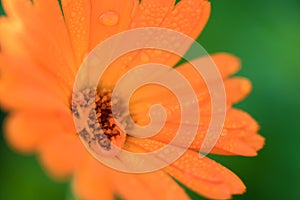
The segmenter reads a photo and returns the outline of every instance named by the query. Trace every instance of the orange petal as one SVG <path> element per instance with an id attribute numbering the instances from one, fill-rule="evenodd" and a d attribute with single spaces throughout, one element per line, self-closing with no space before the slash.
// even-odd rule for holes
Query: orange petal
<path id="1" fill-rule="evenodd" d="M 174 0 L 167 0 L 163 1 L 159 0 L 143 0 L 138 6 L 133 14 L 132 20 L 131 21 L 130 28 L 152 27 L 160 27 L 163 21 L 171 11 L 173 9 L 175 2 Z M 147 62 L 152 62 L 152 60 L 150 61 L 147 54 L 144 52 L 149 52 L 145 50 L 135 51 L 132 55 L 125 56 L 128 57 L 132 57 L 133 59 L 126 58 L 122 60 L 129 60 L 127 64 L 126 63 L 127 67 L 126 70 L 130 69 L 130 68 L 138 65 L 144 63 L 144 60 L 147 60 Z M 142 58 L 145 57 L 145 59 Z"/>
<path id="2" fill-rule="evenodd" d="M 210 56 L 220 73 L 223 79 L 224 79 L 233 74 L 239 70 L 241 65 L 240 60 L 236 57 L 230 54 L 226 53 L 218 53 L 210 55 Z M 185 63 L 179 66 L 175 69 L 178 71 L 182 74 L 190 81 L 197 80 L 200 86 L 204 84 L 203 80 L 200 76 L 196 76 L 199 74 L 190 63 Z M 207 57 L 201 57 L 196 59 L 192 60 L 192 62 L 197 64 L 198 63 L 200 67 L 202 65 L 200 64 L 205 64 L 205 59 L 207 59 Z"/>
<path id="3" fill-rule="evenodd" d="M 174 30 L 187 35 L 194 39 L 196 39 L 203 29 L 207 22 L 210 14 L 210 3 L 205 0 L 182 0 L 176 4 L 175 8 L 170 12 L 161 25 L 162 27 Z M 151 62 L 156 62 L 164 64 L 168 66 L 173 66 L 182 58 L 174 54 L 163 52 L 160 54 L 156 54 L 158 53 L 152 51 L 152 53 L 148 52 L 151 58 Z"/>
<path id="4" fill-rule="evenodd" d="M 230 54 L 226 53 L 215 53 L 217 54 L 212 54 L 211 57 L 218 68 L 223 78 L 225 78 L 235 73 L 240 69 L 241 63 L 240 59 Z"/>
<path id="5" fill-rule="evenodd" d="M 154 27 L 159 27 L 164 19 L 167 15 L 173 8 L 175 1 L 173 0 L 166 0 L 162 1 L 158 0 L 143 0 L 137 7 L 133 9 L 132 15 L 132 19 L 130 24 L 130 28 L 151 27 L 156 26 Z M 102 79 L 101 85 L 110 86 L 114 85 L 120 77 L 130 69 L 146 62 L 152 62 L 145 52 L 149 52 L 145 50 L 138 50 L 140 51 L 135 51 L 122 56 L 116 61 L 112 64 L 106 73 L 103 80 Z M 137 0 L 134 0 L 135 4 L 139 4 Z"/>
<path id="6" fill-rule="evenodd" d="M 169 176 L 161 171 L 154 172 L 142 174 L 127 174 L 127 173 L 112 171 L 113 177 L 116 187 L 116 188 L 123 198 L 128 199 L 136 200 L 143 199 L 147 200 L 156 199 L 160 200 L 173 199 L 189 199 L 189 198 L 182 188 Z M 134 191 L 131 189 L 134 188 Z"/>
<path id="7" fill-rule="evenodd" d="M 91 7 L 91 12 L 90 41 L 90 45 L 89 50 L 92 50 L 94 47 L 107 38 L 115 34 L 125 30 L 129 28 L 130 21 L 135 8 L 134 7 L 138 2 L 135 0 L 124 1 L 112 0 L 109 1 L 105 0 L 92 0 Z"/>
<path id="8" fill-rule="evenodd" d="M 167 14 L 159 25 L 159 27 L 171 29 L 180 33 L 185 34 L 195 39 L 200 33 L 204 27 L 208 20 L 210 12 L 210 3 L 205 0 L 181 0 L 174 8 L 171 12 L 166 9 Z M 146 53 L 149 58 L 149 62 L 158 63 L 164 64 L 171 67 L 175 65 L 181 58 L 180 56 L 168 52 L 156 50 L 147 50 Z M 156 24 L 153 25 L 156 26 Z"/>
<path id="9" fill-rule="evenodd" d="M 114 193 L 110 175 L 109 174 L 109 169 L 97 161 L 93 158 L 86 152 L 84 160 L 79 165 L 75 173 L 73 184 L 73 188 L 74 192 L 79 199 L 92 200 L 97 200 L 101 199 L 108 200 L 114 200 Z"/>
<path id="10" fill-rule="evenodd" d="M 244 137 L 232 136 L 226 136 L 223 138 L 221 137 L 216 145 L 212 150 L 210 153 L 212 154 L 229 155 L 252 156 L 256 156 L 258 151 L 262 148 L 265 142 L 265 139 L 261 136 L 255 133 L 253 133 Z"/>
<path id="11" fill-rule="evenodd" d="M 210 12 L 210 3 L 206 0 L 181 0 L 175 7 L 172 11 L 166 18 L 162 24 L 162 27 L 171 28 L 169 29 L 175 30 L 190 36 L 191 37 L 195 39 L 200 33 L 204 27 L 208 20 Z"/>
<path id="12" fill-rule="evenodd" d="M 25 49 L 20 48 L 20 46 L 19 41 L 13 38 L 12 36 L 16 35 L 16 33 L 22 32 L 23 27 L 22 23 L 18 20 L 14 19 L 11 17 L 10 18 L 1 16 L 0 19 L 0 32 L 1 54 L 4 52 L 14 52 L 15 55 L 22 55 L 26 56 L 28 54 L 23 50 Z"/>
<path id="13" fill-rule="evenodd" d="M 231 131 L 232 133 L 239 134 L 244 137 L 244 133 L 255 132 L 259 131 L 259 126 L 257 122 L 247 113 L 244 111 L 234 108 L 228 108 L 226 111 L 226 116 L 223 128 Z M 202 124 L 205 129 L 204 125 L 208 126 L 211 116 L 209 115 L 204 115 L 200 121 L 200 127 Z M 247 132 L 242 132 L 239 130 L 244 130 Z"/>
<path id="14" fill-rule="evenodd" d="M 165 18 L 168 13 L 172 10 L 175 3 L 175 1 L 173 0 L 163 0 L 165 1 L 157 0 L 143 0 L 136 10 L 133 17 L 131 24 L 131 28 L 150 27 L 156 27 L 160 26 L 162 22 Z"/>
<path id="15" fill-rule="evenodd" d="M 71 40 L 71 42 L 76 59 L 77 64 L 76 67 L 78 68 L 88 52 L 90 29 L 90 21 L 91 9 L 91 5 L 90 1 L 82 0 L 62 0 L 62 6 L 65 20 Z"/>
<path id="16" fill-rule="evenodd" d="M 219 138 L 212 153 L 216 153 L 220 154 L 224 153 L 226 155 L 232 155 L 255 156 L 257 151 L 260 150 L 264 143 L 264 140 L 258 137 L 254 137 L 253 135 L 257 134 L 259 127 L 256 121 L 248 114 L 242 111 L 235 109 L 228 109 L 226 115 L 224 126 Z M 172 99 L 168 97 L 169 98 L 162 98 L 169 100 L 163 105 L 167 112 L 168 116 L 167 120 L 162 130 L 150 139 L 162 142 L 166 144 L 170 142 L 176 135 L 180 124 L 188 127 L 191 126 L 195 126 L 199 129 L 190 147 L 192 150 L 199 151 L 202 145 L 208 130 L 209 125 L 211 120 L 210 115 L 201 115 L 199 124 L 193 124 L 181 123 L 180 112 L 180 108 L 173 109 L 175 104 L 167 105 L 168 102 L 172 102 Z M 140 107 L 141 109 L 133 111 L 133 118 L 141 125 L 145 125 L 149 123 L 151 118 L 147 115 L 150 106 L 153 102 L 149 105 L 146 103 L 140 105 L 144 105 L 144 107 Z M 182 140 L 175 145 L 181 146 L 187 143 L 186 141 Z M 157 103 L 160 103 L 159 99 Z"/>
<path id="17" fill-rule="evenodd" d="M 199 107 L 200 111 L 200 117 L 201 121 L 209 123 L 211 112 L 210 94 L 204 89 L 201 93 L 201 87 L 197 88 L 197 84 L 191 85 L 200 92 L 195 93 L 197 99 L 190 98 L 188 101 L 184 102 L 180 105 L 175 95 L 167 89 L 162 86 L 155 85 L 149 84 L 149 85 L 141 87 L 131 96 L 130 107 L 130 112 L 135 121 L 141 125 L 149 123 L 150 121 L 148 114 L 150 109 L 152 105 L 157 104 L 162 105 L 166 112 L 167 116 L 167 122 L 176 124 L 180 123 L 181 117 L 181 110 L 192 113 L 195 113 L 195 110 L 192 110 L 194 106 Z M 177 96 L 182 97 L 185 95 L 191 96 L 184 86 L 181 87 L 178 85 L 179 92 L 178 92 Z M 231 105 L 224 105 L 229 109 Z"/>
<path id="18" fill-rule="evenodd" d="M 173 94 L 172 94 L 162 87 L 159 87 L 155 85 L 150 85 L 140 88 L 134 93 L 132 97 L 131 108 L 133 115 L 138 115 L 137 119 L 142 119 L 147 112 L 151 104 L 157 103 L 161 104 L 171 113 L 172 119 L 176 121 L 176 117 L 180 117 L 179 115 L 180 109 L 178 106 L 176 99 Z M 188 80 L 197 96 L 199 106 L 201 110 L 201 116 L 210 114 L 211 111 L 210 94 L 206 85 L 206 84 L 200 74 L 188 63 L 176 68 L 176 70 L 184 76 Z M 228 104 L 232 103 L 231 102 L 231 98 L 236 98 L 233 96 L 242 96 L 246 93 L 241 92 L 240 87 L 234 87 L 230 85 L 231 81 L 228 81 L 227 91 L 228 97 Z M 215 60 L 230 59 L 234 60 L 234 58 L 230 56 L 224 55 L 213 56 Z M 224 78 L 230 74 L 232 70 L 223 70 L 221 74 Z M 210 77 L 208 81 L 213 85 L 218 84 L 216 81 L 216 77 Z M 199 58 L 194 61 L 200 64 L 204 62 L 203 58 Z M 238 67 L 238 62 L 231 61 L 234 69 Z M 181 89 L 182 91 L 181 95 L 185 95 L 186 89 L 184 84 Z M 225 68 L 225 65 L 221 65 L 219 64 L 218 68 Z M 230 107 L 230 105 L 226 106 Z M 180 87 L 180 85 L 177 86 Z"/>
<path id="19" fill-rule="evenodd" d="M 222 132 L 219 139 L 211 153 L 227 155 L 234 155 L 253 156 L 257 155 L 257 151 L 261 149 L 264 144 L 264 139 L 257 134 L 259 126 L 255 120 L 248 114 L 242 111 L 235 109 L 231 109 L 227 111 L 227 112 L 225 121 Z M 200 131 L 197 135 L 191 147 L 192 149 L 199 150 L 201 143 L 202 145 L 203 138 L 207 131 L 207 128 L 200 126 Z M 203 123 L 208 125 L 208 121 Z M 201 119 L 205 121 L 205 117 Z"/>
<path id="20" fill-rule="evenodd" d="M 228 153 L 226 155 L 230 154 L 232 155 L 251 156 L 256 156 L 257 154 L 257 149 L 253 149 L 252 145 L 247 144 L 245 141 L 240 138 L 236 137 L 223 137 L 221 136 L 218 141 L 215 147 L 224 151 Z M 213 148 L 211 153 L 215 153 Z M 220 152 L 215 152 L 218 153 Z"/>
<path id="21" fill-rule="evenodd" d="M 163 200 L 168 199 L 182 199 L 182 200 L 186 199 L 190 199 L 183 189 L 168 175 L 165 173 L 161 171 L 155 171 L 157 172 L 153 172 L 140 175 L 139 179 L 143 182 L 145 186 L 146 183 L 148 187 L 147 187 L 149 191 L 152 191 L 153 198 L 155 196 L 157 197 L 154 199 L 159 199 Z"/>
<path id="22" fill-rule="evenodd" d="M 141 3 L 137 9 L 133 18 L 131 25 L 132 28 L 147 27 L 160 27 L 172 29 L 188 35 L 193 38 L 196 38 L 200 33 L 208 19 L 210 10 L 210 4 L 204 0 L 200 1 L 194 0 L 190 1 L 184 0 L 180 2 L 173 8 L 174 4 L 173 0 L 164 1 L 152 0 L 146 0 Z M 130 69 L 141 64 L 152 62 L 153 63 L 160 63 L 172 67 L 182 58 L 180 56 L 161 50 L 156 49 L 154 50 L 142 50 L 131 53 L 124 56 L 113 64 L 105 76 L 109 77 L 100 84 L 107 85 L 113 85 L 120 76 Z"/>
<path id="23" fill-rule="evenodd" d="M 35 151 L 41 136 L 41 133 L 38 132 L 31 128 L 35 126 L 35 121 L 33 124 L 33 122 L 29 120 L 25 120 L 22 116 L 18 115 L 16 116 L 10 116 L 10 117 L 6 119 L 6 123 L 5 134 L 7 140 L 10 144 L 11 148 L 12 147 L 18 151 L 24 153 L 31 153 Z"/>
<path id="24" fill-rule="evenodd" d="M 260 136 L 256 136 L 259 129 L 259 126 L 255 120 L 247 113 L 243 111 L 236 109 L 232 108 L 227 111 L 225 121 L 222 132 L 218 141 L 214 148 L 212 153 L 231 155 L 255 156 L 257 151 L 261 149 L 264 143 L 264 139 Z M 203 139 L 207 131 L 208 125 L 210 120 L 209 117 L 204 116 L 200 121 L 199 131 L 194 141 L 191 146 L 192 149 L 199 150 L 202 144 Z M 223 149 L 225 151 L 219 151 Z"/>
<path id="25" fill-rule="evenodd" d="M 243 140 L 245 140 L 246 143 L 252 146 L 252 148 L 256 149 L 257 151 L 261 149 L 262 149 L 262 146 L 263 148 L 265 142 L 265 138 L 258 134 L 254 134 L 250 135 L 248 137 L 244 137 Z"/>
<path id="26" fill-rule="evenodd" d="M 44 23 L 47 24 L 47 30 L 52 33 L 51 34 L 53 38 L 57 43 L 64 54 L 65 59 L 66 58 L 69 65 L 68 65 L 73 71 L 72 70 L 74 77 L 77 71 L 75 63 L 75 58 L 72 49 L 71 41 L 69 36 L 62 12 L 59 5 L 58 1 L 35 0 L 34 3 L 34 7 L 36 10 L 38 15 L 42 18 Z"/>
<path id="27" fill-rule="evenodd" d="M 177 67 L 176 70 L 184 76 L 191 84 L 194 90 L 198 95 L 201 94 L 201 99 L 205 99 L 210 98 L 208 91 L 205 80 L 193 66 L 189 63 L 185 63 Z M 212 60 L 215 64 L 220 73 L 221 77 L 224 79 L 238 70 L 240 66 L 240 61 L 235 57 L 229 54 L 221 53 L 211 55 Z M 226 94 L 231 103 L 231 98 L 235 98 L 240 94 L 240 97 L 246 93 L 241 94 L 241 90 L 233 84 L 228 84 L 232 82 L 228 80 L 227 88 Z M 204 64 L 208 62 L 207 57 L 202 57 L 191 61 L 198 66 L 206 65 Z M 208 82 L 212 85 L 217 83 L 216 81 L 218 77 L 205 77 Z M 244 81 L 243 84 L 247 84 Z M 234 93 L 235 95 L 231 94 Z M 209 63 L 206 64 L 209 65 Z"/>
<path id="28" fill-rule="evenodd" d="M 234 194 L 241 194 L 245 192 L 245 186 L 241 180 L 233 173 L 231 171 L 212 160 L 206 157 L 200 159 L 196 156 L 200 155 L 195 152 L 189 151 L 183 155 L 180 159 L 164 170 L 180 181 L 188 187 L 197 192 L 209 198 L 218 199 L 226 199 L 230 198 Z M 203 180 L 203 177 L 199 177 L 200 170 L 201 170 L 207 173 L 214 173 L 219 180 L 215 181 Z"/>
<path id="29" fill-rule="evenodd" d="M 76 194 L 80 197 L 84 199 L 112 199 L 113 195 L 112 186 L 115 186 L 117 193 L 126 199 L 159 199 L 163 200 L 168 199 L 173 199 L 176 197 L 180 199 L 189 199 L 182 188 L 172 179 L 166 174 L 160 171 L 144 174 L 130 174 L 121 172 L 108 168 L 100 163 L 96 160 L 87 155 L 85 161 L 81 163 L 79 168 L 75 175 L 74 184 L 74 189 Z"/>
<path id="30" fill-rule="evenodd" d="M 187 150 L 180 158 L 169 166 L 164 169 L 168 173 L 191 189 L 209 198 L 218 199 L 226 199 L 230 198 L 232 194 L 240 194 L 245 191 L 245 187 L 241 180 L 233 173 L 229 170 L 217 163 L 210 159 L 206 157 L 200 159 L 199 154 L 191 150 Z M 149 152 L 161 148 L 164 144 L 153 140 L 147 139 L 139 139 L 128 137 L 128 144 L 127 148 L 130 150 L 136 151 L 136 148 L 145 150 L 143 152 Z"/>
<path id="31" fill-rule="evenodd" d="M 224 128 L 233 129 L 243 129 L 243 128 L 248 131 L 257 132 L 259 128 L 259 126 L 257 122 L 247 113 L 243 111 L 238 109 L 232 108 L 227 112 Z"/>
<path id="32" fill-rule="evenodd" d="M 210 119 L 210 114 L 208 115 L 203 114 L 203 106 L 200 106 L 200 120 L 199 124 L 193 123 L 181 123 L 181 117 L 180 115 L 181 111 L 177 104 L 173 104 L 173 100 L 171 97 L 167 97 L 161 96 L 161 99 L 157 99 L 156 101 L 148 101 L 140 103 L 136 103 L 131 106 L 132 110 L 132 115 L 134 119 L 137 123 L 141 125 L 147 125 L 150 121 L 148 114 L 150 106 L 156 103 L 162 104 L 166 110 L 167 116 L 168 114 L 167 120 L 162 130 L 150 139 L 153 139 L 164 143 L 168 143 L 174 138 L 177 133 L 180 124 L 189 127 L 193 126 L 198 129 L 198 131 L 190 147 L 198 152 L 203 142 L 209 126 L 211 118 Z M 227 138 L 224 134 L 231 135 L 235 135 L 238 137 L 241 137 L 247 133 L 251 132 L 255 132 L 256 130 L 252 128 L 247 127 L 252 125 L 250 123 L 245 125 L 243 120 L 247 117 L 241 120 L 236 119 L 236 128 L 234 129 L 230 128 L 232 123 L 228 120 L 227 121 L 224 128 L 222 134 L 221 132 L 223 138 Z M 227 146 L 231 145 L 231 141 L 223 140 L 219 141 L 221 145 Z M 230 149 L 236 154 L 242 153 L 244 149 L 243 148 L 241 152 L 237 151 L 241 149 L 238 148 L 234 148 Z M 176 145 L 181 146 L 186 144 L 184 140 L 180 140 Z M 233 140 L 239 144 L 236 145 L 247 145 L 243 141 L 239 141 L 237 137 L 238 140 Z M 248 145 L 247 148 L 251 149 L 251 155 L 256 152 L 252 147 Z M 252 123 L 257 124 L 249 119 L 248 121 Z M 229 128 L 226 128 L 227 125 Z M 146 94 L 145 92 L 142 94 Z M 240 116 L 243 117 L 243 115 Z"/>
<path id="33" fill-rule="evenodd" d="M 225 81 L 225 87 L 227 96 L 227 100 L 232 103 L 236 103 L 242 100 L 250 93 L 251 89 L 252 88 L 251 83 L 248 79 L 240 77 L 236 78 L 232 78 Z"/>
<path id="34" fill-rule="evenodd" d="M 70 90 L 72 83 L 74 79 L 74 74 L 71 69 L 67 60 L 64 53 L 60 47 L 59 41 L 56 41 L 48 30 L 49 30 L 47 26 L 37 13 L 34 7 L 30 1 L 24 0 L 4 0 L 3 5 L 5 10 L 8 14 L 9 20 L 8 19 L 8 25 L 12 19 L 14 23 L 9 25 L 17 24 L 17 28 L 10 30 L 10 35 L 4 34 L 5 38 L 0 39 L 6 42 L 6 40 L 14 45 L 18 45 L 17 47 L 13 47 L 13 49 L 21 49 L 15 52 L 9 52 L 15 54 L 19 52 L 22 53 L 19 56 L 24 59 L 33 61 L 39 65 L 39 67 L 49 73 L 49 75 L 56 77 L 60 84 L 62 84 L 65 88 Z M 4 50 L 8 48 L 10 49 L 9 45 L 4 45 Z M 17 42 L 10 42 L 10 40 L 17 40 Z"/>
<path id="35" fill-rule="evenodd" d="M 39 148 L 39 156 L 41 164 L 45 167 L 46 171 L 54 178 L 59 179 L 64 179 L 71 175 L 81 162 L 83 158 L 86 154 L 79 137 L 77 135 L 57 134 L 43 141 Z"/>
<path id="36" fill-rule="evenodd" d="M 176 97 L 168 90 L 161 86 L 155 85 L 147 85 L 138 89 L 131 97 L 130 108 L 130 112 L 135 120 L 140 124 L 140 125 L 150 123 L 148 113 L 151 106 L 155 104 L 160 104 L 164 107 L 166 108 L 167 116 L 168 114 L 168 119 L 172 117 L 172 119 L 174 118 L 173 114 L 174 114 L 178 117 L 180 117 L 180 112 L 174 112 L 175 108 L 179 109 L 176 106 L 178 105 Z"/>
<path id="37" fill-rule="evenodd" d="M 43 90 L 39 88 L 35 88 L 31 86 L 23 85 L 25 86 L 15 86 L 14 83 L 10 84 L 9 82 L 1 82 L 0 91 L 0 100 L 1 106 L 6 109 L 15 109 L 28 110 L 33 109 L 37 110 L 41 109 L 50 110 L 60 110 L 60 109 L 64 110 L 68 109 L 59 99 L 52 94 L 50 92 L 50 94 Z M 14 90 L 18 90 L 15 93 Z"/>
<path id="38" fill-rule="evenodd" d="M 143 185 L 146 183 L 139 181 L 141 180 L 137 178 L 138 176 L 139 175 L 128 174 L 120 172 L 114 171 L 112 171 L 110 176 L 114 181 L 117 192 L 125 199 L 130 199 L 134 200 L 143 199 L 148 200 L 158 197 L 153 195 L 157 193 L 156 192 L 150 191 L 148 189 L 148 185 Z"/>
<path id="39" fill-rule="evenodd" d="M 38 145 L 44 141 L 46 141 L 51 137 L 58 134 L 66 134 L 75 135 L 75 128 L 73 127 L 72 120 L 68 114 L 58 113 L 37 113 L 30 111 L 30 113 L 26 112 L 21 112 L 15 113 L 11 115 L 7 118 L 5 132 L 7 139 L 11 145 L 13 147 L 17 150 L 24 153 L 30 153 L 34 151 L 38 146 Z"/>
<path id="40" fill-rule="evenodd" d="M 50 76 L 42 70 L 35 64 L 23 59 L 19 59 L 18 57 L 6 54 L 1 54 L 0 58 L 1 72 L 0 101 L 8 101 L 8 104 L 14 105 L 15 104 L 19 104 L 23 108 L 27 106 L 23 101 L 26 97 L 30 102 L 34 96 L 40 95 L 38 102 L 45 105 L 47 107 L 52 107 L 55 105 L 61 105 L 69 106 L 69 99 L 64 91 L 57 83 L 57 79 Z M 52 99 L 52 103 L 47 105 L 50 101 L 46 99 Z M 28 88 L 31 92 L 27 93 L 27 95 L 24 95 L 25 92 L 28 92 Z M 11 95 L 16 97 L 14 98 L 10 98 Z"/>

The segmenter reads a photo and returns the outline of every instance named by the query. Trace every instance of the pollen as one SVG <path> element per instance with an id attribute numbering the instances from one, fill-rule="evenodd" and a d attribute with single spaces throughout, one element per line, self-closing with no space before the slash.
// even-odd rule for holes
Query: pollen
<path id="1" fill-rule="evenodd" d="M 112 100 L 112 91 L 107 89 L 100 89 L 96 90 L 91 88 L 88 88 L 73 94 L 72 109 L 73 115 L 75 118 L 78 134 L 85 143 L 88 148 L 97 154 L 111 155 L 115 155 L 116 149 L 114 147 L 122 148 L 124 144 L 126 139 L 126 135 L 125 131 L 129 129 L 128 123 L 130 116 L 123 113 L 126 113 L 123 104 L 122 100 L 117 97 Z M 112 110 L 113 105 L 115 107 L 114 112 L 114 114 Z"/>

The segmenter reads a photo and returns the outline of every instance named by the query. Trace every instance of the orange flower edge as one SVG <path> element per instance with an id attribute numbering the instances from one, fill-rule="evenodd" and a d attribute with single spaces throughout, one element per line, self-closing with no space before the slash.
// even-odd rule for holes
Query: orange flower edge
<path id="1" fill-rule="evenodd" d="M 208 127 L 210 112 L 210 104 L 208 91 L 200 76 L 195 78 L 191 64 L 185 64 L 175 69 L 189 80 L 198 95 L 199 105 L 204 112 L 201 112 L 201 120 L 196 138 L 189 149 L 181 158 L 165 169 L 150 173 L 136 175 L 119 172 L 104 166 L 87 153 L 80 141 L 73 124 L 70 101 L 74 79 L 82 60 L 97 44 L 114 34 L 129 29 L 143 27 L 165 27 L 181 32 L 195 38 L 200 34 L 209 17 L 210 3 L 205 0 L 183 0 L 176 4 L 173 0 L 144 0 L 140 3 L 136 0 L 119 1 L 89 0 L 62 0 L 63 17 L 58 2 L 47 0 L 35 0 L 33 5 L 29 0 L 1 0 L 8 17 L 0 17 L 0 42 L 1 46 L 0 61 L 1 76 L 0 81 L 0 99 L 1 107 L 10 113 L 6 121 L 6 138 L 13 148 L 24 153 L 37 153 L 44 168 L 55 178 L 74 177 L 74 192 L 82 199 L 113 199 L 116 192 L 126 199 L 189 199 L 186 193 L 169 175 L 175 178 L 193 190 L 208 198 L 227 199 L 236 194 L 242 194 L 245 190 L 245 186 L 237 176 L 227 169 L 209 158 L 199 159 L 197 152 Z M 259 127 L 253 118 L 243 111 L 232 108 L 233 104 L 245 98 L 251 90 L 251 83 L 245 78 L 228 78 L 240 68 L 240 60 L 230 54 L 220 53 L 212 56 L 224 80 L 227 96 L 228 109 L 222 135 L 211 153 L 229 155 L 255 156 L 264 143 L 264 138 L 258 134 Z M 170 109 L 171 117 L 160 134 L 148 139 L 140 139 L 124 136 L 115 140 L 116 144 L 131 151 L 146 152 L 160 148 L 174 136 L 179 120 L 179 110 Z M 146 104 L 159 103 L 171 109 L 178 102 L 162 89 L 145 87 L 134 94 L 131 108 L 134 119 L 141 124 L 148 122 L 145 117 L 148 110 Z M 178 56 L 164 52 L 146 51 L 150 61 L 173 66 L 179 60 Z M 113 64 L 111 71 L 103 81 L 103 86 L 112 86 L 123 71 L 118 69 L 120 63 L 129 60 L 126 56 Z M 134 66 L 144 61 L 137 58 L 129 62 Z M 143 91 L 147 91 L 148 96 L 143 95 Z"/>

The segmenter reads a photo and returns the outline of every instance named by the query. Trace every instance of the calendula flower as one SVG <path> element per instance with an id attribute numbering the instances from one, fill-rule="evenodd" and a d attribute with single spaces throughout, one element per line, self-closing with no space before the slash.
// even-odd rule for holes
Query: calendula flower
<path id="1" fill-rule="evenodd" d="M 13 148 L 24 153 L 36 153 L 42 165 L 51 176 L 59 179 L 72 177 L 74 192 L 81 199 L 113 199 L 116 193 L 125 199 L 190 199 L 184 190 L 176 183 L 175 179 L 201 195 L 215 199 L 229 199 L 232 195 L 245 193 L 245 187 L 242 181 L 231 171 L 209 158 L 199 158 L 199 151 L 210 120 L 211 111 L 208 91 L 203 80 L 195 74 L 195 69 L 188 63 L 175 68 L 190 81 L 198 96 L 198 103 L 201 108 L 201 119 L 196 137 L 187 151 L 176 161 L 169 166 L 157 171 L 141 174 L 123 173 L 105 166 L 93 158 L 84 147 L 78 135 L 85 136 L 92 148 L 95 141 L 107 149 L 112 142 L 122 148 L 135 152 L 145 152 L 152 151 L 166 144 L 174 137 L 180 116 L 180 110 L 176 108 L 176 99 L 171 94 L 156 86 L 147 86 L 136 92 L 131 103 L 131 116 L 137 124 L 147 124 L 149 120 L 146 115 L 150 104 L 161 103 L 172 113 L 172 118 L 160 133 L 148 139 L 141 139 L 128 136 L 115 125 L 111 116 L 110 103 L 111 93 L 114 85 L 122 73 L 129 69 L 120 64 L 128 61 L 128 66 L 149 62 L 155 62 L 174 66 L 180 58 L 169 53 L 157 51 L 142 52 L 132 59 L 130 54 L 115 62 L 102 78 L 96 98 L 96 111 L 99 123 L 104 131 L 105 140 L 91 136 L 84 132 L 78 133 L 74 127 L 71 101 L 73 84 L 79 68 L 83 60 L 94 47 L 114 34 L 131 29 L 145 27 L 161 27 L 175 30 L 196 39 L 209 19 L 210 3 L 205 0 L 182 0 L 176 4 L 174 0 L 119 0 L 61 0 L 61 9 L 58 0 L 1 0 L 7 15 L 0 18 L 0 43 L 1 47 L 0 60 L 0 99 L 1 107 L 10 113 L 6 121 L 6 139 Z M 211 153 L 223 155 L 255 156 L 265 141 L 258 133 L 259 125 L 246 113 L 231 106 L 238 102 L 247 96 L 251 89 L 251 84 L 247 79 L 239 77 L 229 77 L 240 68 L 240 60 L 230 54 L 220 53 L 211 55 L 223 78 L 227 97 L 226 118 L 222 133 Z M 89 93 L 88 89 L 82 92 L 83 97 Z"/>

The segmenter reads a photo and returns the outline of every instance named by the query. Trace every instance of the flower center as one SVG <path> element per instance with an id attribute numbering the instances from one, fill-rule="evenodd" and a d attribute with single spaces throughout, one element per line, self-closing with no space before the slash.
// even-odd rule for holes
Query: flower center
<path id="1" fill-rule="evenodd" d="M 112 100 L 112 91 L 105 89 L 98 89 L 94 96 L 94 89 L 88 88 L 73 95 L 72 111 L 75 118 L 76 126 L 79 135 L 85 143 L 88 148 L 97 154 L 104 155 L 115 155 L 119 149 L 115 147 L 122 148 L 125 142 L 126 138 L 126 133 L 121 130 L 126 130 L 130 127 L 127 126 L 130 115 L 124 115 L 125 112 L 121 100 L 117 98 Z M 117 119 L 122 129 L 116 123 L 115 119 Z M 112 112 L 112 106 L 116 108 L 114 108 L 115 113 Z M 113 144 L 116 146 L 111 145 Z"/>

